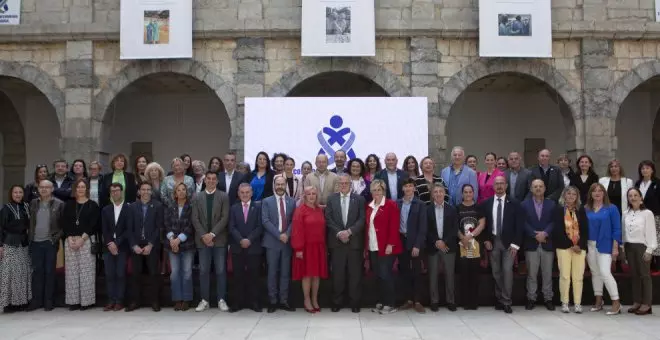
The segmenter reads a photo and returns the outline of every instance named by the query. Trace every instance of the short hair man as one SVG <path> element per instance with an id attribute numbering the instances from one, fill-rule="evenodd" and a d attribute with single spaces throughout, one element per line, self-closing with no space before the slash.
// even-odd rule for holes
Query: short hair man
<path id="1" fill-rule="evenodd" d="M 118 311 L 123 309 L 126 281 L 126 263 L 129 251 L 130 235 L 134 221 L 129 206 L 124 200 L 123 185 L 119 183 L 112 183 L 109 188 L 111 204 L 104 207 L 101 214 L 103 237 L 106 246 L 103 253 L 108 302 L 103 311 Z"/>
<path id="2" fill-rule="evenodd" d="M 324 154 L 320 154 L 316 156 L 315 164 L 316 166 L 316 171 L 306 176 L 304 184 L 304 187 L 311 186 L 316 187 L 318 194 L 318 202 L 323 208 L 326 204 L 328 196 L 336 192 L 337 182 L 337 176 L 335 173 L 328 171 L 328 157 Z"/>
<path id="3" fill-rule="evenodd" d="M 443 169 L 441 176 L 447 186 L 447 195 L 449 195 L 449 201 L 453 206 L 457 206 L 462 203 L 462 188 L 464 184 L 470 184 L 475 189 L 474 200 L 478 202 L 478 184 L 476 172 L 467 166 L 465 164 L 465 150 L 461 147 L 458 146 L 453 148 L 451 153 L 452 159 L 452 164 Z"/>

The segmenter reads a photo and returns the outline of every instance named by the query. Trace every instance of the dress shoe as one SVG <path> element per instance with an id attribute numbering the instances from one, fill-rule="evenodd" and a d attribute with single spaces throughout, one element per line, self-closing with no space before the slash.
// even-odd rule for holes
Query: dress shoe
<path id="1" fill-rule="evenodd" d="M 183 301 L 185 302 L 181 302 L 180 309 L 182 311 L 188 311 L 190 309 L 190 305 L 189 302 Z"/>
<path id="2" fill-rule="evenodd" d="M 457 308 L 455 304 L 448 304 L 447 308 L 448 308 L 449 311 L 454 312 L 458 309 Z"/>
<path id="3" fill-rule="evenodd" d="M 119 311 L 125 308 L 124 307 L 122 304 L 115 304 L 113 310 L 114 311 Z"/>
<path id="4" fill-rule="evenodd" d="M 28 312 L 34 311 L 42 307 L 39 304 L 35 303 L 30 303 L 26 310 Z"/>
<path id="5" fill-rule="evenodd" d="M 49 312 L 54 310 L 54 306 L 51 304 L 52 305 L 48 305 L 44 307 L 44 311 Z"/>
<path id="6" fill-rule="evenodd" d="M 232 307 L 229 309 L 229 313 L 236 313 L 241 311 L 242 309 L 242 307 L 238 306 L 234 307 Z"/>
<path id="7" fill-rule="evenodd" d="M 109 311 L 113 311 L 115 305 L 111 303 L 110 303 L 106 305 L 103 310 L 105 312 Z"/>
<path id="8" fill-rule="evenodd" d="M 352 307 L 351 309 L 352 313 L 360 313 L 360 307 Z"/>
<path id="9" fill-rule="evenodd" d="M 177 301 L 176 301 L 174 305 L 174 310 L 176 311 L 180 311 L 181 309 L 181 302 Z"/>
<path id="10" fill-rule="evenodd" d="M 95 305 L 89 305 L 87 306 L 82 306 L 80 307 L 80 311 L 86 311 L 95 307 Z"/>
<path id="11" fill-rule="evenodd" d="M 633 306 L 627 310 L 628 313 L 635 314 L 637 311 L 641 306 L 642 305 L 635 305 L 637 306 Z"/>
<path id="12" fill-rule="evenodd" d="M 340 311 L 341 309 L 341 307 L 337 306 L 333 306 L 331 309 L 332 312 L 335 313 Z"/>
<path id="13" fill-rule="evenodd" d="M 426 311 L 422 304 L 418 302 L 413 305 L 413 309 L 418 313 L 422 314 L 426 313 Z"/>
<path id="14" fill-rule="evenodd" d="M 131 303 L 127 308 L 126 306 L 125 312 L 131 312 L 136 310 L 140 307 L 135 303 Z"/>
<path id="15" fill-rule="evenodd" d="M 406 301 L 399 309 L 400 310 L 405 310 L 412 309 L 414 305 L 415 304 L 411 301 L 410 300 Z"/>
<path id="16" fill-rule="evenodd" d="M 160 303 L 153 303 L 152 306 L 152 310 L 155 312 L 159 312 L 161 309 L 160 305 L 158 304 Z"/>
<path id="17" fill-rule="evenodd" d="M 439 305 L 436 303 L 432 303 L 430 306 L 430 310 L 434 312 L 437 312 L 439 309 Z"/>
<path id="18" fill-rule="evenodd" d="M 544 303 L 547 310 L 552 311 L 556 310 L 555 309 L 555 306 L 553 302 L 548 300 L 549 301 L 545 301 L 545 303 Z"/>
<path id="19" fill-rule="evenodd" d="M 68 311 L 74 311 L 82 309 L 80 308 L 82 307 L 78 304 L 74 305 L 70 305 L 68 309 L 70 310 Z"/>
<path id="20" fill-rule="evenodd" d="M 634 313 L 637 315 L 647 315 L 652 314 L 652 307 L 648 307 L 650 308 L 645 311 L 644 311 L 640 309 L 636 309 L 638 310 Z"/>
<path id="21" fill-rule="evenodd" d="M 268 314 L 269 313 L 273 313 L 277 311 L 278 307 L 274 304 L 270 304 L 267 309 Z"/>
<path id="22" fill-rule="evenodd" d="M 288 303 L 281 303 L 279 307 L 282 310 L 290 312 L 295 312 L 295 308 L 291 307 Z"/>
<path id="23" fill-rule="evenodd" d="M 509 305 L 504 305 L 503 308 L 504 312 L 508 314 L 511 314 L 513 312 L 511 306 Z"/>
<path id="24" fill-rule="evenodd" d="M 535 301 L 529 300 L 528 300 L 525 307 L 526 310 L 533 310 L 535 307 Z"/>
<path id="25" fill-rule="evenodd" d="M 261 307 L 257 305 L 254 305 L 250 307 L 251 310 L 257 313 L 262 313 L 262 311 L 263 311 Z"/>
<path id="26" fill-rule="evenodd" d="M 495 305 L 495 310 L 504 310 L 504 305 L 502 303 L 498 302 Z"/>

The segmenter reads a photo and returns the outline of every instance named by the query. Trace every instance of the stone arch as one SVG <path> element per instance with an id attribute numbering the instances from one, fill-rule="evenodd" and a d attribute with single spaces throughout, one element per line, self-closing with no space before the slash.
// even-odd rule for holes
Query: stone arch
<path id="1" fill-rule="evenodd" d="M 139 60 L 130 63 L 121 70 L 115 77 L 110 80 L 94 98 L 94 105 L 93 120 L 98 123 L 102 123 L 106 117 L 107 109 L 118 94 L 126 87 L 135 81 L 145 76 L 160 73 L 176 73 L 186 75 L 201 81 L 214 91 L 217 96 L 224 105 L 229 118 L 231 134 L 230 143 L 230 149 L 242 149 L 242 145 L 237 144 L 240 125 L 238 121 L 235 91 L 232 83 L 225 80 L 202 63 L 194 60 Z M 98 129 L 97 137 L 100 137 L 102 129 Z"/>
<path id="2" fill-rule="evenodd" d="M 284 97 L 299 84 L 305 80 L 319 74 L 336 71 L 351 73 L 360 75 L 372 81 L 378 85 L 392 97 L 411 95 L 410 89 L 402 84 L 397 76 L 385 68 L 368 59 L 356 58 L 311 58 L 305 60 L 301 63 L 290 68 L 266 93 L 266 97 Z"/>
<path id="3" fill-rule="evenodd" d="M 2 193 L 6 193 L 11 185 L 25 183 L 24 176 L 25 168 L 27 161 L 25 134 L 24 126 L 12 101 L 4 92 L 0 91 L 0 120 L 3 124 L 0 124 L 0 135 L 2 135 L 2 159 L 0 162 L 3 168 Z M 1 197 L 0 202 L 4 201 L 5 197 Z"/>
<path id="4" fill-rule="evenodd" d="M 54 108 L 60 125 L 60 134 L 63 135 L 65 116 L 65 105 L 66 105 L 64 92 L 60 89 L 53 79 L 43 70 L 33 65 L 29 64 L 0 60 L 0 76 L 10 77 L 20 79 L 36 87 L 49 101 Z"/>
<path id="5" fill-rule="evenodd" d="M 609 115 L 614 121 L 617 119 L 619 112 L 621 106 L 625 100 L 636 88 L 655 76 L 660 75 L 660 60 L 652 60 L 638 65 L 614 82 L 609 92 Z"/>

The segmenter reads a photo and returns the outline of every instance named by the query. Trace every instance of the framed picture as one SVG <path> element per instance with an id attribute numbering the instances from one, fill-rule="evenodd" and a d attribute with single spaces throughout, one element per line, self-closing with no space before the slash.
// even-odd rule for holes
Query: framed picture
<path id="1" fill-rule="evenodd" d="M 156 59 L 179 58 L 192 58 L 192 0 L 121 0 L 120 47 L 120 59 Z"/>
<path id="2" fill-rule="evenodd" d="M 375 25 L 374 0 L 303 0 L 302 7 L 302 30 L 301 34 L 302 56 L 375 56 Z"/>
<path id="3" fill-rule="evenodd" d="M 479 0 L 479 53 L 481 57 L 523 57 L 552 58 L 552 53 L 551 0 Z"/>
<path id="4" fill-rule="evenodd" d="M 0 0 L 0 25 L 20 25 L 21 9 L 21 0 Z"/>

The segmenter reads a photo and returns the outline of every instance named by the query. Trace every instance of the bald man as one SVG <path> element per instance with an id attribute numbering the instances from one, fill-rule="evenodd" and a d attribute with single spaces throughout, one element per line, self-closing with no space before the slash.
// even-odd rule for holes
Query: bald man
<path id="1" fill-rule="evenodd" d="M 532 175 L 532 180 L 536 179 L 540 179 L 544 182 L 546 190 L 545 191 L 545 197 L 554 201 L 558 202 L 560 195 L 564 188 L 564 182 L 561 170 L 556 166 L 550 164 L 551 152 L 547 149 L 539 150 L 538 157 L 538 166 L 532 167 L 531 171 Z"/>
<path id="2" fill-rule="evenodd" d="M 394 200 L 403 198 L 403 182 L 409 177 L 407 173 L 397 168 L 398 160 L 396 154 L 390 152 L 386 154 L 385 159 L 386 168 L 377 174 L 376 178 L 384 181 L 386 185 L 386 198 Z"/>
<path id="3" fill-rule="evenodd" d="M 328 171 L 328 157 L 324 154 L 319 154 L 316 158 L 315 163 L 316 167 L 316 171 L 306 176 L 304 184 L 305 187 L 312 186 L 316 188 L 319 194 L 318 198 L 318 202 L 323 208 L 327 203 L 327 197 L 338 191 L 338 178 L 336 174 Z"/>

